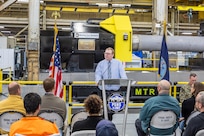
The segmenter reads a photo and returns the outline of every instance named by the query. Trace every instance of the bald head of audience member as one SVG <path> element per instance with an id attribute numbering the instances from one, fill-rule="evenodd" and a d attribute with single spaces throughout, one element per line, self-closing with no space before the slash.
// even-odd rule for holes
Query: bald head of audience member
<path id="1" fill-rule="evenodd" d="M 169 94 L 169 91 L 171 86 L 169 82 L 170 81 L 165 80 L 161 80 L 158 84 L 157 86 L 158 94 Z"/>
<path id="2" fill-rule="evenodd" d="M 49 77 L 50 78 L 46 78 L 43 82 L 43 86 L 45 91 L 48 92 L 53 92 L 55 88 L 55 80 L 54 79 Z"/>
<path id="3" fill-rule="evenodd" d="M 11 82 L 8 86 L 8 91 L 10 95 L 21 95 L 21 90 L 20 85 L 16 82 L 15 81 Z"/>
<path id="4" fill-rule="evenodd" d="M 200 91 L 196 97 L 195 102 L 196 100 L 195 106 L 198 111 L 203 112 L 204 112 L 204 91 L 201 91 L 201 93 Z"/>

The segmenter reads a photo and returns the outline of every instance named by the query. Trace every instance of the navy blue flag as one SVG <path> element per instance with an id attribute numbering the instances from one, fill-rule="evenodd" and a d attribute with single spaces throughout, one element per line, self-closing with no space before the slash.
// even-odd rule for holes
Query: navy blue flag
<path id="1" fill-rule="evenodd" d="M 167 47 L 165 35 L 163 35 L 161 50 L 159 63 L 158 70 L 159 68 L 158 73 L 160 77 L 162 81 L 163 78 L 164 79 L 169 81 L 169 62 L 168 49 Z"/>

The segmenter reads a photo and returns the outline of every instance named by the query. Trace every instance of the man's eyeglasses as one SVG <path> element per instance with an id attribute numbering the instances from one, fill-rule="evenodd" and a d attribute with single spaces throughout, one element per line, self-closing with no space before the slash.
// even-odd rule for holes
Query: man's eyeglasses
<path id="1" fill-rule="evenodd" d="M 106 55 L 111 55 L 113 53 L 103 53 Z"/>

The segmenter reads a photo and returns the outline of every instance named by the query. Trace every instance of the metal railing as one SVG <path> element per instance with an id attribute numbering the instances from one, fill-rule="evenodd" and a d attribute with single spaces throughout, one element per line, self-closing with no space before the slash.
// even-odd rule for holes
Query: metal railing
<path id="1" fill-rule="evenodd" d="M 43 83 L 43 81 L 15 81 L 22 85 L 42 85 Z M 1 71 L 0 70 L 0 94 L 2 94 L 2 89 L 3 91 L 2 86 L 4 84 L 8 84 L 12 82 L 13 81 L 3 81 L 2 78 L 1 74 L 2 75 Z M 66 103 L 66 83 L 64 83 L 63 86 L 63 92 L 64 96 L 63 94 L 63 99 Z"/>
<path id="2" fill-rule="evenodd" d="M 72 92 L 73 94 L 73 85 L 96 85 L 96 82 L 94 81 L 73 81 L 69 83 L 68 97 L 69 95 L 68 102 L 69 105 L 68 110 L 68 124 L 70 124 L 72 112 L 73 107 L 83 107 L 84 105 L 84 103 L 73 103 Z M 146 82 L 142 81 L 142 82 L 139 81 L 134 84 L 139 85 L 152 85 L 150 84 L 156 85 L 159 83 L 157 82 L 148 82 L 144 81 Z M 140 108 L 145 104 L 143 103 L 128 103 L 129 108 L 130 107 L 135 107 Z M 176 97 L 176 89 L 174 89 L 174 97 Z M 170 96 L 172 93 L 172 89 L 170 89 Z"/>
<path id="3" fill-rule="evenodd" d="M 96 82 L 94 81 L 73 81 L 68 83 L 70 85 L 66 85 L 65 81 L 63 84 L 63 94 L 64 92 L 63 98 L 65 102 L 68 102 L 68 113 L 67 111 L 68 124 L 72 123 L 71 122 L 71 120 L 72 112 L 73 108 L 82 107 L 84 106 L 84 103 L 74 103 L 73 100 L 73 85 L 80 85 L 85 86 L 87 85 L 96 86 Z M 184 85 L 188 83 L 189 82 L 176 82 L 172 83 L 172 86 L 170 90 L 170 95 L 171 95 L 176 98 L 177 98 L 178 93 L 177 90 L 178 86 Z M 43 81 L 17 81 L 19 84 L 24 85 L 42 85 Z M 135 85 L 157 85 L 159 81 L 152 81 L 154 82 L 148 81 L 139 81 L 134 84 Z M 143 104 L 144 105 L 143 101 L 142 103 L 135 103 L 129 102 L 128 104 L 129 108 L 142 108 Z M 8 84 L 13 81 L 3 81 L 2 78 L 2 72 L 0 69 L 0 94 L 2 94 L 2 85 L 4 84 Z M 68 86 L 68 91 L 67 92 L 66 88 Z M 68 101 L 66 97 L 66 96 L 68 95 Z"/>

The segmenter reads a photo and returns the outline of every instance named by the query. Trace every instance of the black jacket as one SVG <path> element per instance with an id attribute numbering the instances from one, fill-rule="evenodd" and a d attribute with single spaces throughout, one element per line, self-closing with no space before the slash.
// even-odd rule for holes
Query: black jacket
<path id="1" fill-rule="evenodd" d="M 183 116 L 186 121 L 187 119 L 191 113 L 194 109 L 195 103 L 195 98 L 193 95 L 192 97 L 183 101 L 182 106 L 182 118 Z"/>
<path id="2" fill-rule="evenodd" d="M 204 113 L 200 113 L 200 114 L 196 116 L 190 120 L 188 125 L 187 126 L 185 132 L 184 130 L 184 135 L 182 136 L 195 136 L 198 131 L 202 129 L 204 129 Z"/>

